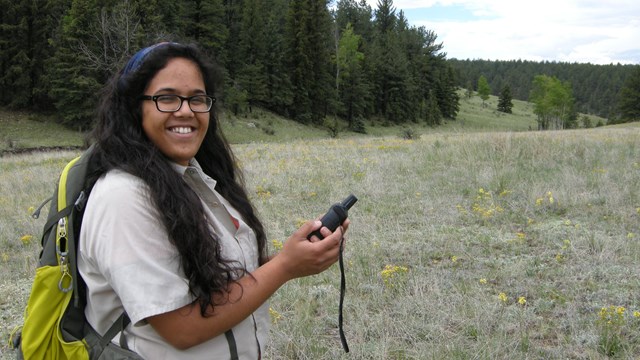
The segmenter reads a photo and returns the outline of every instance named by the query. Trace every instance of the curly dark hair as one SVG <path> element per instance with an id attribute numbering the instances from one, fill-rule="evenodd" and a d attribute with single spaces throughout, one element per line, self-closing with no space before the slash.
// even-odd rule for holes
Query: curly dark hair
<path id="1" fill-rule="evenodd" d="M 161 218 L 172 244 L 176 247 L 184 273 L 189 283 L 189 290 L 201 306 L 201 313 L 204 317 L 210 308 L 228 301 L 227 297 L 214 295 L 223 295 L 236 274 L 246 274 L 246 270 L 237 263 L 222 258 L 219 238 L 209 230 L 203 206 L 197 195 L 171 166 L 169 161 L 147 137 L 142 127 L 142 114 L 140 96 L 154 76 L 173 58 L 186 58 L 197 64 L 202 74 L 207 94 L 215 96 L 219 89 L 221 74 L 217 67 L 207 60 L 196 46 L 173 43 L 163 43 L 145 49 L 137 54 L 106 86 L 98 112 L 97 123 L 88 140 L 95 146 L 91 160 L 93 169 L 88 181 L 93 184 L 102 175 L 112 169 L 120 169 L 142 179 L 148 185 L 151 204 L 160 210 Z M 205 173 L 217 181 L 216 190 L 242 214 L 243 219 L 253 230 L 257 239 L 260 265 L 266 261 L 266 238 L 264 229 L 245 191 L 242 176 L 229 145 L 221 132 L 214 108 L 210 113 L 209 126 L 201 146 L 195 157 Z"/>

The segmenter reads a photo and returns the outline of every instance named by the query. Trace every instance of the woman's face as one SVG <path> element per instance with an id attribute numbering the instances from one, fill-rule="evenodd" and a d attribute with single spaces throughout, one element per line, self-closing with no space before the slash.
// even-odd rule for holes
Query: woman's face
<path id="1" fill-rule="evenodd" d="M 183 101 L 182 105 L 178 111 L 172 112 L 160 112 L 157 108 L 155 102 L 150 100 L 144 100 L 142 106 L 142 126 L 145 133 L 148 137 L 160 150 L 165 156 L 179 164 L 187 166 L 189 161 L 198 151 L 206 134 L 209 123 L 209 113 L 194 113 L 190 108 L 187 100 Z M 144 95 L 179 95 L 183 97 L 206 94 L 204 80 L 197 64 L 186 58 L 173 58 L 152 78 L 147 87 Z"/>

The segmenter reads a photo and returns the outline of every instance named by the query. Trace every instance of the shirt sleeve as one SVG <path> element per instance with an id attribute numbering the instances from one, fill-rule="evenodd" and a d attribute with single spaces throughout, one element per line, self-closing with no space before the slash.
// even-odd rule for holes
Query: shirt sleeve
<path id="1" fill-rule="evenodd" d="M 164 225 L 160 220 L 158 211 L 151 205 L 146 185 L 139 179 L 123 172 L 112 171 L 99 181 L 93 189 L 88 202 L 82 229 L 85 238 L 83 251 L 98 272 L 104 276 L 106 282 L 116 294 L 134 324 L 138 324 L 148 317 L 174 310 L 192 302 L 192 298 L 188 290 L 188 283 L 181 269 L 177 251 L 170 241 Z"/>

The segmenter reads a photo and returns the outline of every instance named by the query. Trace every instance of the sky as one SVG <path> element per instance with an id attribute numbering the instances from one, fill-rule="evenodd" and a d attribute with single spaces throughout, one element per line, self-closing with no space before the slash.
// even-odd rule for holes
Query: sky
<path id="1" fill-rule="evenodd" d="M 422 26 L 438 35 L 437 42 L 443 42 L 443 52 L 447 52 L 447 58 L 468 59 L 549 61 L 601 64 L 640 64 L 640 1 L 635 0 L 463 0 L 393 0 L 397 15 L 402 9 L 411 26 Z M 378 0 L 366 0 L 373 10 L 377 9 Z"/>

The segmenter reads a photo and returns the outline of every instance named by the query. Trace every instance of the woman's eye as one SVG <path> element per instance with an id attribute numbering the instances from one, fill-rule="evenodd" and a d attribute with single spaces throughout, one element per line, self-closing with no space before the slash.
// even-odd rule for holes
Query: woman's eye
<path id="1" fill-rule="evenodd" d="M 157 99 L 157 101 L 164 103 L 173 103 L 177 101 L 177 97 L 173 96 L 159 96 Z"/>

